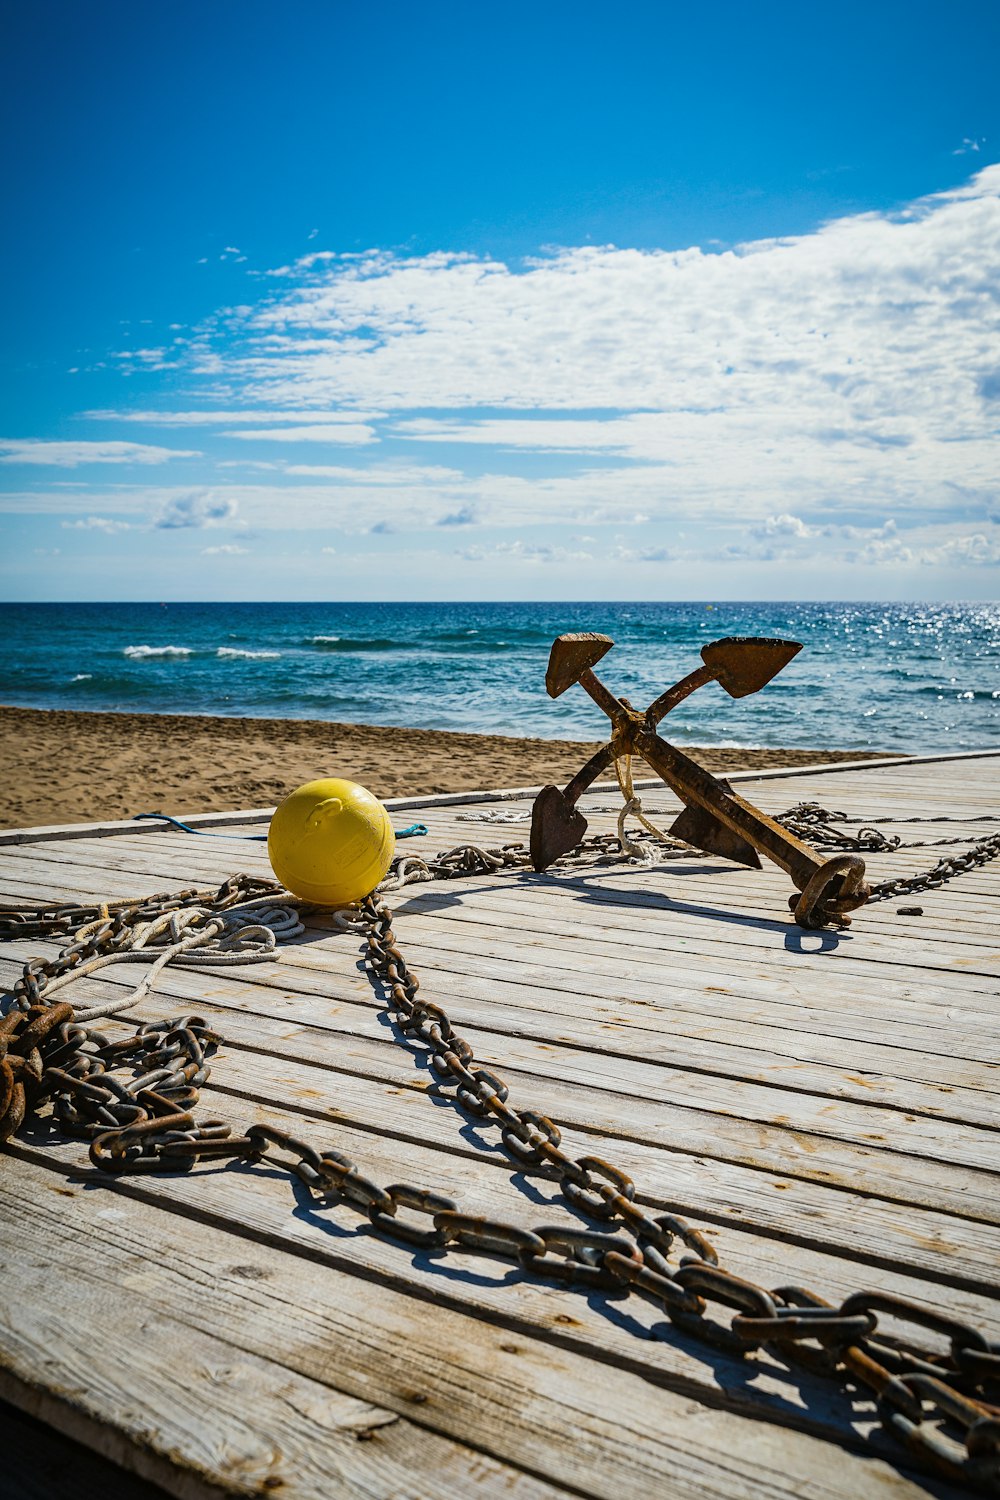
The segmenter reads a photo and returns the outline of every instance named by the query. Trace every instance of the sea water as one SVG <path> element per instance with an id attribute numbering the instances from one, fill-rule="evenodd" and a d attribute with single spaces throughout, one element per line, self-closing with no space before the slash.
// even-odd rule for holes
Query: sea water
<path id="1" fill-rule="evenodd" d="M 563 738 L 604 738 L 606 720 L 578 686 L 554 702 L 545 693 L 544 678 L 550 643 L 562 631 L 594 630 L 609 634 L 616 644 L 597 670 L 610 688 L 640 707 L 698 664 L 701 645 L 720 636 L 755 635 L 797 640 L 804 649 L 759 695 L 734 702 L 715 684 L 701 689 L 672 714 L 664 729 L 677 743 L 868 750 L 919 753 L 1000 747 L 1000 606 L 989 603 L 901 604 L 815 603 L 580 603 L 528 604 L 41 604 L 1 606 L 0 703 L 47 708 L 297 718 Z"/>

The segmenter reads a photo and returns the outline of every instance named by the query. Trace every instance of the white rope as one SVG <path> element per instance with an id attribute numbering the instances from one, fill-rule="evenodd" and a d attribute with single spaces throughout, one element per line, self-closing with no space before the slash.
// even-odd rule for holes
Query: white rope
<path id="1" fill-rule="evenodd" d="M 532 814 L 530 810 L 508 810 L 490 809 L 478 813 L 456 814 L 456 821 L 461 821 L 491 824 L 515 824 L 531 821 Z"/>
<path id="2" fill-rule="evenodd" d="M 626 819 L 632 815 L 660 843 L 670 845 L 673 841 L 645 816 L 641 798 L 636 791 L 633 783 L 630 754 L 615 758 L 615 772 L 624 801 L 617 820 L 617 834 L 623 853 L 644 863 L 652 863 L 661 858 L 661 853 L 652 844 L 640 844 L 634 841 L 625 830 Z"/>
<path id="3" fill-rule="evenodd" d="M 377 894 L 398 890 L 408 884 L 434 881 L 435 876 L 422 857 L 414 855 L 401 858 L 394 872 L 377 886 Z"/>
<path id="4" fill-rule="evenodd" d="M 172 962 L 185 967 L 225 967 L 277 959 L 276 945 L 279 938 L 287 940 L 305 931 L 297 909 L 289 905 L 275 905 L 270 898 L 257 898 L 215 915 L 205 907 L 192 907 L 171 911 L 128 930 L 122 946 L 109 953 L 97 955 L 51 980 L 44 990 L 45 1000 L 70 983 L 118 962 L 153 962 L 133 992 L 124 997 L 87 1006 L 75 1006 L 75 1019 L 82 1024 L 130 1010 L 150 993 L 159 974 Z M 78 929 L 77 941 L 84 941 L 105 925 L 106 919 L 102 917 Z"/>

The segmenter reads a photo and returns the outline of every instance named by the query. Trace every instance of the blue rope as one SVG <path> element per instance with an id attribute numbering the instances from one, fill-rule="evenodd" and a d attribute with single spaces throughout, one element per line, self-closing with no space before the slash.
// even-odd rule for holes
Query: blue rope
<path id="1" fill-rule="evenodd" d="M 154 819 L 161 820 L 187 833 L 202 836 L 239 839 L 249 841 L 267 841 L 267 834 L 259 835 L 241 835 L 222 833 L 194 828 L 178 819 L 166 814 L 151 812 L 135 815 L 133 820 L 143 820 Z M 426 836 L 429 830 L 424 823 L 415 823 L 402 830 L 394 831 L 396 840 L 412 837 Z"/>

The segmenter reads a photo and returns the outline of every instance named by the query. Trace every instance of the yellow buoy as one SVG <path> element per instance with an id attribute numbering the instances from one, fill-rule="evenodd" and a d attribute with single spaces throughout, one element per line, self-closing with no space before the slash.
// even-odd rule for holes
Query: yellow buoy
<path id="1" fill-rule="evenodd" d="M 335 907 L 358 901 L 372 892 L 386 874 L 394 854 L 395 838 L 389 814 L 376 797 L 363 786 L 341 778 L 317 779 L 294 790 L 275 810 L 268 832 L 268 852 L 275 875 L 293 894 L 319 905 Z"/>

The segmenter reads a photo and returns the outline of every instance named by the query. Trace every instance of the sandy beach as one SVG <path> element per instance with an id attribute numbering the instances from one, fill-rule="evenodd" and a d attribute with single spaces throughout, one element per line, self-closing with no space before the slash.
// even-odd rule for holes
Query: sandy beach
<path id="1" fill-rule="evenodd" d="M 569 779 L 597 744 L 309 721 L 35 710 L 3 706 L 0 710 L 0 826 L 5 828 L 122 818 L 151 810 L 180 815 L 273 805 L 297 785 L 321 775 L 342 775 L 361 782 L 382 797 L 529 785 Z M 864 758 L 855 751 L 686 748 L 710 770 L 721 772 Z"/>

